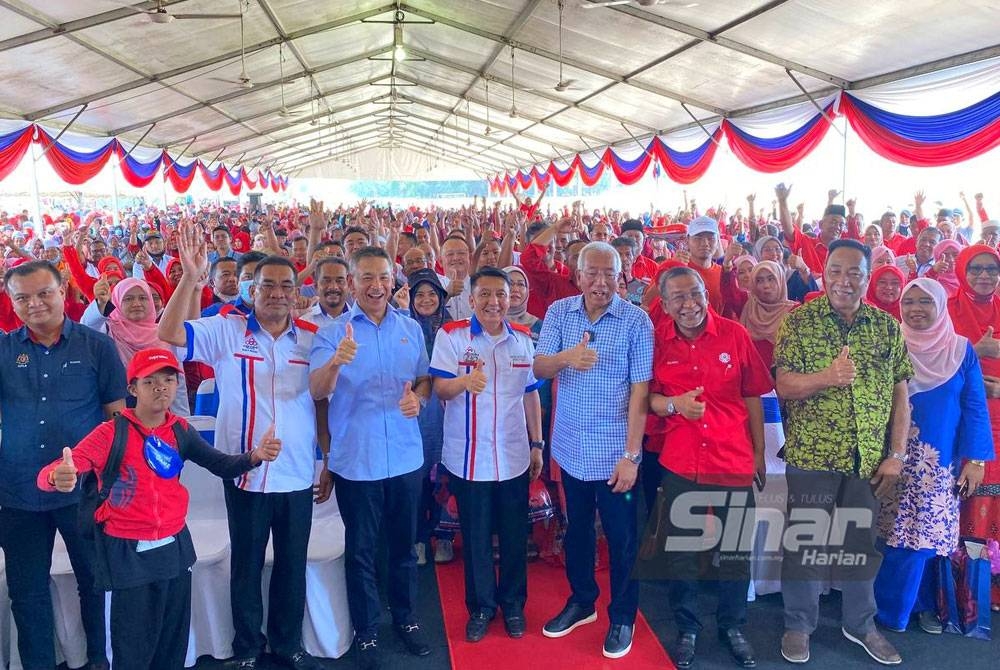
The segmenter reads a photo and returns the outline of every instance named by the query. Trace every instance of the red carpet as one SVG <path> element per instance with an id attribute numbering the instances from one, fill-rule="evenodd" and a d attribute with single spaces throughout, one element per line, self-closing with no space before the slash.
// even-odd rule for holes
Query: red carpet
<path id="1" fill-rule="evenodd" d="M 544 623 L 562 609 L 569 594 L 569 589 L 564 570 L 539 561 L 529 563 L 528 580 L 528 597 L 526 607 L 527 633 L 520 641 L 507 638 L 499 611 L 484 640 L 474 644 L 465 642 L 465 626 L 468 616 L 464 601 L 464 579 L 461 557 L 456 550 L 456 559 L 449 564 L 436 566 L 440 596 L 452 665 L 455 670 L 509 670 L 513 668 L 539 668 L 545 670 L 574 670 L 673 669 L 673 664 L 640 612 L 636 621 L 633 646 L 628 656 L 614 660 L 603 657 L 602 648 L 608 625 L 606 609 L 609 597 L 608 573 L 605 569 L 596 573 L 602 593 L 596 604 L 598 615 L 597 622 L 580 627 L 564 638 L 554 639 L 545 638 L 540 631 Z"/>

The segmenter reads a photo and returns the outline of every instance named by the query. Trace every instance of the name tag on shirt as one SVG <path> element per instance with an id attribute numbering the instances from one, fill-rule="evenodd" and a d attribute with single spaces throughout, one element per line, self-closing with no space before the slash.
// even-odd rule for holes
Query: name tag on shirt
<path id="1" fill-rule="evenodd" d="M 137 553 L 141 553 L 168 545 L 174 542 L 176 537 L 171 536 L 157 540 L 141 540 L 137 541 L 136 550 Z"/>
<path id="2" fill-rule="evenodd" d="M 511 358 L 510 365 L 512 369 L 519 369 L 530 368 L 532 365 L 532 361 L 526 356 L 519 355 L 517 356 L 512 356 Z"/>

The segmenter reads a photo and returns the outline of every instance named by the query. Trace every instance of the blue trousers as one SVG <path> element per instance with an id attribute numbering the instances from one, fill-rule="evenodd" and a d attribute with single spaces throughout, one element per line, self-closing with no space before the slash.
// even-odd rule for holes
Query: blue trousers
<path id="1" fill-rule="evenodd" d="M 599 513 L 609 550 L 611 598 L 608 613 L 611 624 L 634 624 L 638 605 L 638 583 L 630 577 L 637 555 L 638 548 L 637 529 L 637 496 L 635 492 L 614 493 L 605 480 L 587 481 L 576 479 L 563 470 L 562 481 L 566 497 L 568 524 L 564 541 L 567 577 L 571 588 L 569 602 L 592 607 L 600 592 L 594 574 L 596 545 L 595 512 Z"/>
<path id="2" fill-rule="evenodd" d="M 885 547 L 883 551 L 882 565 L 874 583 L 874 588 L 877 611 L 876 617 L 880 623 L 892 629 L 898 630 L 905 629 L 912 614 L 935 609 L 934 572 L 931 567 L 936 554 L 932 549 L 915 550 L 903 548 Z"/>

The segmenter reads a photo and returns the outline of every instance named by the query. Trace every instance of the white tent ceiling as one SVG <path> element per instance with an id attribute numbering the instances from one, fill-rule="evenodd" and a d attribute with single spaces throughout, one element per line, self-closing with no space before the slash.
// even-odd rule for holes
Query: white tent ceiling
<path id="1" fill-rule="evenodd" d="M 860 89 L 942 68 L 999 56 L 1000 3 L 995 0 L 659 0 L 638 0 L 611 7 L 584 7 L 591 0 L 564 0 L 561 57 L 558 0 L 167 0 L 129 4 L 116 0 L 0 0 L 0 116 L 33 121 L 58 129 L 73 121 L 72 131 L 136 141 L 205 159 L 268 166 L 290 174 L 370 151 L 395 152 L 453 163 L 483 175 L 688 126 L 724 116 L 737 117 L 805 100 L 801 88 L 818 98 L 839 89 Z M 160 24 L 141 12 L 158 9 L 171 14 L 244 14 L 245 71 L 254 87 L 241 88 L 241 40 L 239 19 L 180 19 Z M 393 61 L 394 22 L 400 18 L 406 61 Z M 573 86 L 559 91 L 560 65 Z"/>

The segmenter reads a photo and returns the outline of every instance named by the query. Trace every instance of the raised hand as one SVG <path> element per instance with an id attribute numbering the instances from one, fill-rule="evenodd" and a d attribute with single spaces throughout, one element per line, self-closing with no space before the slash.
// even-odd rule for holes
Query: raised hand
<path id="1" fill-rule="evenodd" d="M 102 308 L 102 313 L 104 308 L 110 300 L 111 296 L 111 289 L 110 284 L 106 276 L 102 274 L 100 278 L 95 283 L 93 287 L 94 298 L 98 302 L 98 306 Z"/>
<path id="2" fill-rule="evenodd" d="M 393 299 L 395 303 L 400 310 L 408 310 L 410 303 L 410 287 L 408 283 L 404 283 L 393 295 Z"/>
<path id="3" fill-rule="evenodd" d="M 481 359 L 477 361 L 475 366 L 469 374 L 465 376 L 465 383 L 467 392 L 474 395 L 481 393 L 485 390 L 488 379 L 483 371 L 484 363 Z"/>
<path id="4" fill-rule="evenodd" d="M 447 288 L 448 296 L 450 299 L 461 295 L 464 289 L 464 282 L 458 279 L 458 270 L 450 270 L 447 274 L 449 280 L 449 284 Z"/>
<path id="5" fill-rule="evenodd" d="M 857 375 L 856 366 L 849 356 L 849 346 L 844 346 L 839 354 L 826 370 L 829 380 L 828 385 L 841 388 L 851 386 Z"/>
<path id="6" fill-rule="evenodd" d="M 275 425 L 272 423 L 262 437 L 261 441 L 255 449 L 251 453 L 251 461 L 255 464 L 265 461 L 274 461 L 280 453 L 282 446 L 282 442 L 280 438 L 275 437 Z"/>
<path id="7" fill-rule="evenodd" d="M 323 201 L 318 201 L 310 198 L 309 221 L 310 229 L 322 229 L 325 227 L 324 206 Z"/>
<path id="8" fill-rule="evenodd" d="M 407 381 L 404 385 L 403 393 L 398 404 L 400 410 L 405 418 L 414 418 L 420 413 L 420 402 L 419 397 L 412 389 L 412 382 Z"/>
<path id="9" fill-rule="evenodd" d="M 77 481 L 77 470 L 73 461 L 72 450 L 68 447 L 63 448 L 63 459 L 61 463 L 57 465 L 52 474 L 51 479 L 54 486 L 58 491 L 66 493 L 72 492 L 75 489 Z"/>
<path id="10" fill-rule="evenodd" d="M 694 389 L 674 397 L 673 402 L 675 408 L 680 415 L 690 420 L 700 420 L 704 415 L 706 407 L 706 403 L 697 399 L 704 391 L 704 387 L 700 386 Z"/>
<path id="11" fill-rule="evenodd" d="M 786 202 L 792 188 L 791 184 L 786 186 L 783 182 L 778 184 L 775 188 L 775 195 L 779 202 Z"/>
<path id="12" fill-rule="evenodd" d="M 832 204 L 836 198 L 842 191 L 835 189 L 829 189 L 828 192 L 828 204 Z"/>
<path id="13" fill-rule="evenodd" d="M 918 190 L 914 195 L 914 201 L 915 207 L 921 207 L 926 200 L 926 196 L 923 190 Z"/>
<path id="14" fill-rule="evenodd" d="M 345 326 L 345 334 L 339 343 L 331 362 L 331 364 L 339 367 L 350 363 L 354 360 L 357 350 L 357 344 L 354 338 L 353 326 L 349 321 Z"/>
<path id="15" fill-rule="evenodd" d="M 568 367 L 578 371 L 587 371 L 593 368 L 598 361 L 598 355 L 596 350 L 589 348 L 590 336 L 589 331 L 584 333 L 580 343 L 571 348 L 564 351 Z"/>
<path id="16" fill-rule="evenodd" d="M 197 280 L 208 269 L 207 248 L 204 236 L 200 231 L 198 227 L 192 224 L 187 220 L 182 220 L 177 235 L 179 257 L 183 271 L 183 275 L 193 280 Z"/>

